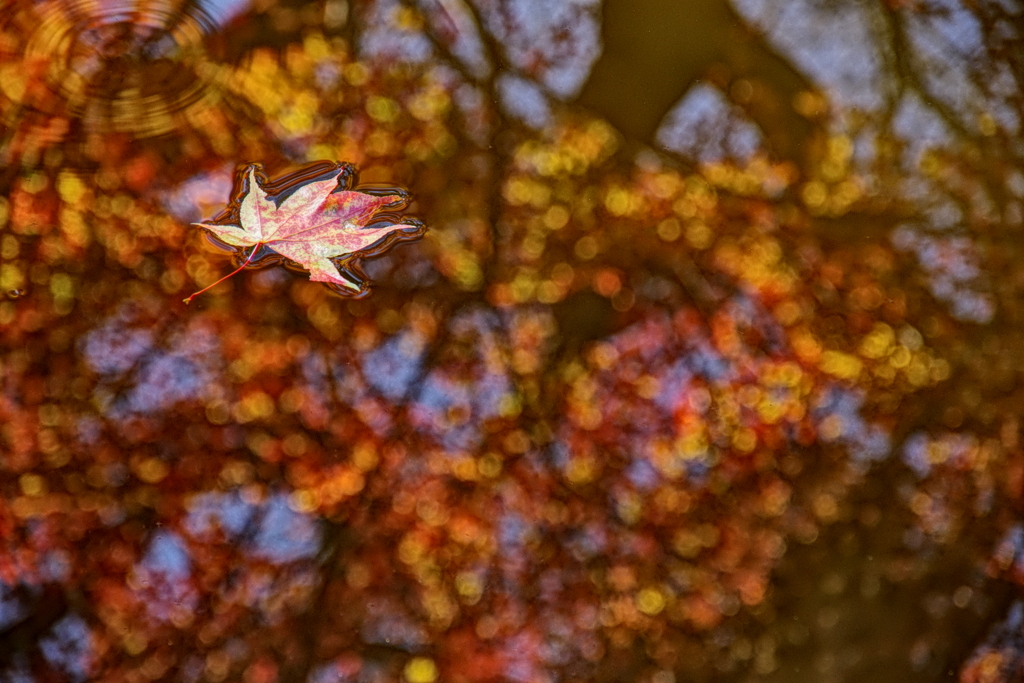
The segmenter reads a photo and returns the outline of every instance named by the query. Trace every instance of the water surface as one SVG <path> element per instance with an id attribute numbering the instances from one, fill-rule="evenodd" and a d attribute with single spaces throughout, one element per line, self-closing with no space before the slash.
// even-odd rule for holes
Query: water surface
<path id="1" fill-rule="evenodd" d="M 561 0 L 173 1 L 6 0 L 0 16 L 0 680 L 362 681 L 1013 681 L 1021 661 L 1024 451 L 1020 447 L 1020 237 L 1024 191 L 1021 4 L 959 3 Z M 249 254 L 221 249 L 193 224 L 223 213 L 238 169 L 257 162 L 276 180 L 322 161 L 356 164 L 363 187 L 407 189 L 427 236 L 362 255 L 369 296 L 348 297 L 270 253 L 186 306 L 180 301 L 235 269 Z"/>

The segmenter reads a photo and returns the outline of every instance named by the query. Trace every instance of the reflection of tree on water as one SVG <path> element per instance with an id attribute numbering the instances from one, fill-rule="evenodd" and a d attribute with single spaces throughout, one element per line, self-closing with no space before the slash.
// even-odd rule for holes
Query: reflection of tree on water
<path id="1" fill-rule="evenodd" d="M 1020 462 L 1017 374 L 1018 247 L 1012 236 L 1021 221 L 1019 9 L 1006 5 L 702 2 L 683 5 L 567 2 L 540 12 L 534 2 L 396 1 L 203 8 L 216 21 L 200 44 L 210 100 L 171 118 L 172 137 L 113 134 L 68 110 L 29 107 L 35 75 L 3 76 L 6 174 L 0 286 L 25 293 L 0 302 L 0 487 L 0 639 L 6 677 L 246 680 L 708 680 L 749 674 L 779 680 L 934 680 L 966 658 L 965 634 L 997 619 L 1010 589 L 992 587 L 991 576 L 1018 586 Z M 426 243 L 367 264 L 378 287 L 371 299 L 351 303 L 277 268 L 248 273 L 187 315 L 168 304 L 223 271 L 223 259 L 182 229 L 227 196 L 206 190 L 242 159 L 284 169 L 323 157 L 359 162 L 365 180 L 409 185 L 432 229 Z M 967 662 L 962 680 L 1012 680 L 1015 610 Z"/>
<path id="2" fill-rule="evenodd" d="M 604 49 L 581 94 L 581 102 L 593 106 L 624 132 L 641 140 L 650 141 L 669 108 L 698 82 L 708 81 L 729 95 L 763 131 L 773 151 L 781 157 L 803 161 L 812 128 L 811 122 L 792 108 L 791 103 L 813 87 L 809 79 L 740 21 L 730 3 L 720 0 L 680 3 L 669 0 L 644 3 L 615 0 L 604 4 L 603 40 Z"/>

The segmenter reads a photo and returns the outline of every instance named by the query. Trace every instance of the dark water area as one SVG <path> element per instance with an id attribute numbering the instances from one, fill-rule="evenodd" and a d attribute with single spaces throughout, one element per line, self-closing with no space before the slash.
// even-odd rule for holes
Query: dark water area
<path id="1" fill-rule="evenodd" d="M 478 682 L 1014 682 L 1024 677 L 1024 459 L 1023 445 L 1024 6 L 1015 1 L 625 0 L 0 0 L 0 681 Z"/>

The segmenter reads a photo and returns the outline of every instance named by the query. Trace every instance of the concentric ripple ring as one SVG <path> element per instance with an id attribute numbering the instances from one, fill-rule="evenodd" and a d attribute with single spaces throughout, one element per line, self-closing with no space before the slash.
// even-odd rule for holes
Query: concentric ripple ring
<path id="1" fill-rule="evenodd" d="M 11 3 L 13 10 L 0 25 L 0 114 L 5 125 L 17 128 L 28 119 L 48 118 L 59 130 L 77 122 L 88 131 L 130 133 L 138 137 L 165 134 L 177 127 L 177 117 L 209 95 L 209 79 L 202 77 L 207 59 L 203 41 L 218 27 L 197 3 L 166 0 L 49 0 L 39 3 Z"/>

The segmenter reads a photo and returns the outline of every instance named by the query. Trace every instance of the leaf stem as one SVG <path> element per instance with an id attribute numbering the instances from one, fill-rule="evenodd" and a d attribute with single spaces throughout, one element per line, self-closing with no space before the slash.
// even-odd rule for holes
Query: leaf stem
<path id="1" fill-rule="evenodd" d="M 237 269 L 204 288 L 192 294 L 183 300 L 185 304 L 189 304 L 193 298 L 207 291 L 236 274 L 246 267 L 252 259 L 256 252 L 262 245 L 262 243 L 257 243 L 253 248 L 249 256 Z"/>

